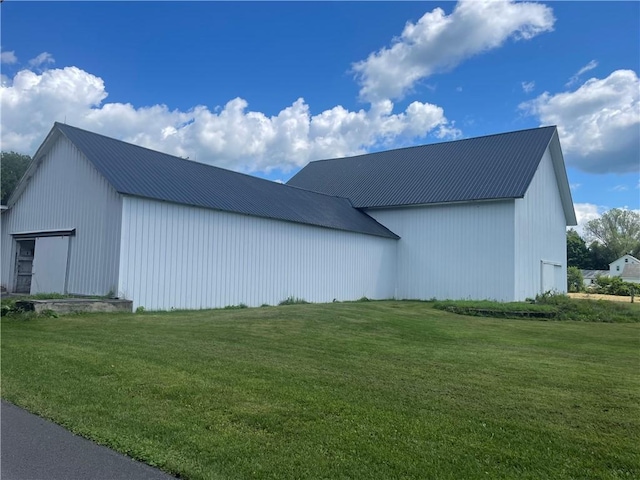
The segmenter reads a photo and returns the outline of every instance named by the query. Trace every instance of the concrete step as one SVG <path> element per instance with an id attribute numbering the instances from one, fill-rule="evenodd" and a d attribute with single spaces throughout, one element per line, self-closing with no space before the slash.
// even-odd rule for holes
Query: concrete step
<path id="1" fill-rule="evenodd" d="M 62 299 L 44 299 L 40 300 L 28 299 L 17 301 L 16 306 L 26 311 L 32 311 L 39 313 L 50 311 L 60 314 L 92 312 L 127 312 L 131 313 L 133 309 L 133 304 L 131 300 L 117 299 L 110 299 L 106 298 L 102 299 L 78 298 L 66 298 Z"/>

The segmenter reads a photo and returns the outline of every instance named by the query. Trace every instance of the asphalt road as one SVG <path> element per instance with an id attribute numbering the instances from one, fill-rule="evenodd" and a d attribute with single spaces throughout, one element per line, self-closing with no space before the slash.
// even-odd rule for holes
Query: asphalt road
<path id="1" fill-rule="evenodd" d="M 1 420 L 0 439 L 0 479 L 5 480 L 167 480 L 175 479 L 163 472 L 129 458 L 112 450 L 75 435 L 54 423 L 45 420 L 11 404 L 2 401 L 0 409 Z"/>

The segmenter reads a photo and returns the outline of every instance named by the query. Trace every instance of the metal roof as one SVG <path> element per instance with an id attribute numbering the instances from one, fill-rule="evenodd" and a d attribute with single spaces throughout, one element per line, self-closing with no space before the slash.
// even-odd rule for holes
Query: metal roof
<path id="1" fill-rule="evenodd" d="M 311 190 L 349 198 L 356 208 L 368 208 L 516 198 L 523 197 L 536 171 L 542 157 L 556 132 L 555 126 L 533 129 L 374 153 L 345 158 L 323 160 L 311 162 L 293 177 L 287 184 Z"/>
<path id="2" fill-rule="evenodd" d="M 584 268 L 581 272 L 583 276 L 583 279 L 594 279 L 598 277 L 599 276 L 603 276 L 608 277 L 609 275 L 609 270 L 584 270 Z"/>
<path id="3" fill-rule="evenodd" d="M 348 199 L 293 187 L 166 154 L 56 122 L 50 135 L 58 130 L 76 146 L 119 193 L 188 205 L 330 228 L 392 238 L 400 238 L 369 216 L 353 207 Z"/>
<path id="4" fill-rule="evenodd" d="M 620 276 L 623 278 L 640 279 L 640 264 L 631 264 L 631 263 L 625 265 L 623 270 Z"/>

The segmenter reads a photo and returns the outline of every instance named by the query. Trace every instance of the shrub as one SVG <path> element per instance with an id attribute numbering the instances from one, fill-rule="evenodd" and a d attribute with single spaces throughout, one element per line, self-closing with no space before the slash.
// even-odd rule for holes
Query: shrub
<path id="1" fill-rule="evenodd" d="M 554 318 L 557 314 L 557 309 L 549 305 L 538 305 L 519 302 L 509 302 L 505 303 L 487 300 L 477 301 L 472 300 L 456 301 L 437 301 L 433 303 L 434 308 L 458 314 L 467 315 L 500 318 L 521 318 L 525 317 L 540 318 Z"/>
<path id="2" fill-rule="evenodd" d="M 22 299 L 18 298 L 6 298 L 1 300 L 1 316 L 7 316 L 20 315 L 26 312 L 21 305 L 16 302 Z"/>
<path id="3" fill-rule="evenodd" d="M 598 276 L 595 281 L 595 293 L 623 296 L 630 296 L 633 288 L 636 292 L 638 291 L 637 286 L 632 283 L 626 282 L 619 277 Z"/>
<path id="4" fill-rule="evenodd" d="M 533 301 L 533 303 L 543 305 L 565 305 L 571 302 L 571 299 L 568 295 L 556 293 L 548 291 L 542 294 L 538 294 Z"/>
<path id="5" fill-rule="evenodd" d="M 37 314 L 33 309 L 33 305 L 26 301 L 25 302 L 25 297 L 15 297 L 9 298 L 2 299 L 1 303 L 0 312 L 2 317 L 10 317 L 22 320 L 27 320 L 40 317 L 58 318 L 58 314 L 51 310 L 44 310 Z"/>
<path id="6" fill-rule="evenodd" d="M 12 305 L 8 302 L 4 302 L 6 301 L 4 299 L 0 307 L 0 316 L 5 316 L 11 313 L 16 304 Z"/>
<path id="7" fill-rule="evenodd" d="M 287 305 L 302 304 L 306 304 L 310 303 L 301 298 L 290 296 L 284 300 L 280 302 L 279 301 L 279 305 Z"/>
<path id="8" fill-rule="evenodd" d="M 640 322 L 640 308 L 630 303 L 614 302 L 605 300 L 573 299 L 565 295 L 547 292 L 525 302 L 515 302 L 505 303 L 490 301 L 438 301 L 433 304 L 434 308 L 464 315 L 492 317 L 497 318 L 526 318 L 599 322 Z"/>
<path id="9" fill-rule="evenodd" d="M 569 292 L 580 292 L 584 290 L 584 279 L 582 273 L 579 268 L 572 266 L 567 268 L 567 286 Z"/>
<path id="10" fill-rule="evenodd" d="M 605 300 L 573 299 L 566 295 L 556 294 L 544 294 L 536 296 L 536 303 L 543 305 L 552 305 L 556 307 L 558 311 L 557 320 L 570 320 L 600 322 L 640 322 L 640 310 L 633 305 L 625 303 Z"/>
<path id="11" fill-rule="evenodd" d="M 229 305 L 224 307 L 224 309 L 241 309 L 248 308 L 247 304 L 241 303 L 237 305 Z"/>

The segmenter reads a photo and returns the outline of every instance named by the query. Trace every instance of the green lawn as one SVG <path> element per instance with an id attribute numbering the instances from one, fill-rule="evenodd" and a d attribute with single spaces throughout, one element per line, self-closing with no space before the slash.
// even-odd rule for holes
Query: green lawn
<path id="1" fill-rule="evenodd" d="M 432 308 L 430 303 L 385 301 L 134 315 L 91 315 L 54 318 L 2 319 L 2 397 L 61 424 L 78 433 L 185 478 L 363 479 L 426 478 L 446 479 L 499 478 L 640 478 L 640 323 L 595 323 L 497 319 L 461 316 Z"/>

